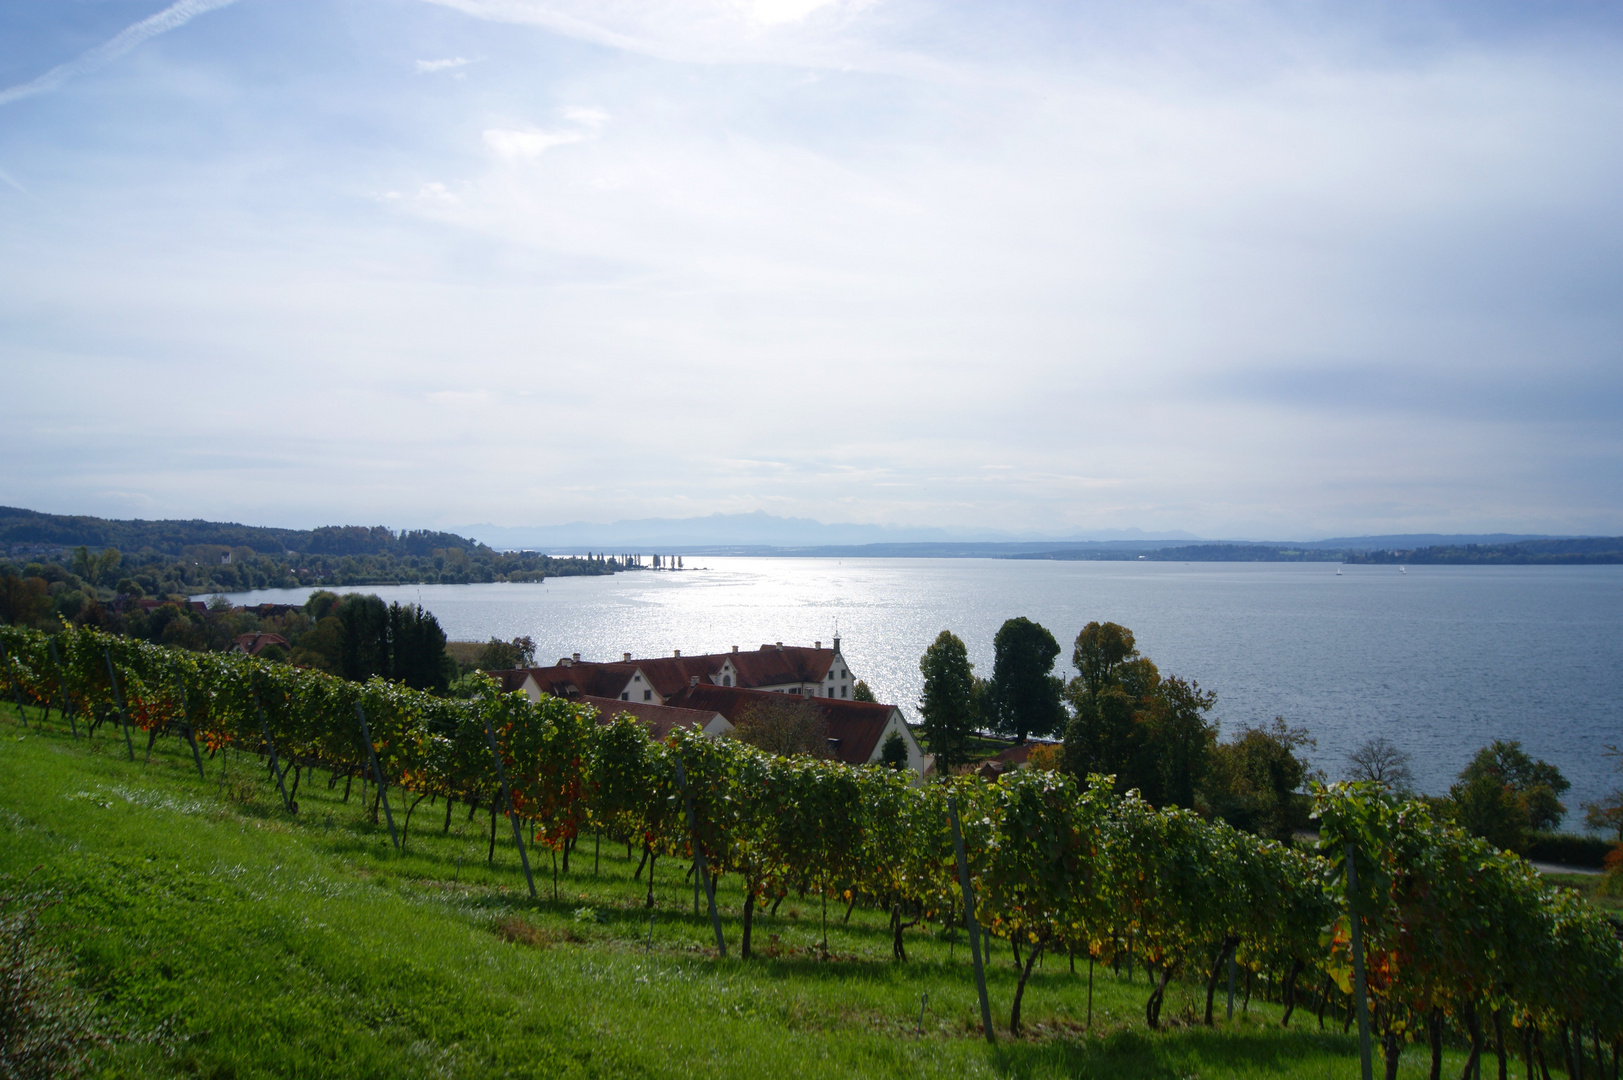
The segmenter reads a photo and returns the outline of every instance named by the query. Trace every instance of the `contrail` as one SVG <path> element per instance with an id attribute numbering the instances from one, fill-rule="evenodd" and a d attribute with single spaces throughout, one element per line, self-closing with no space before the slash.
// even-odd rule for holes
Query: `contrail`
<path id="1" fill-rule="evenodd" d="M 70 78 L 95 71 L 128 52 L 150 38 L 183 25 L 200 14 L 232 4 L 237 0 L 179 0 L 166 9 L 128 27 L 111 39 L 52 69 L 32 80 L 0 91 L 0 105 L 56 89 Z"/>
<path id="2" fill-rule="evenodd" d="M 34 194 L 13 178 L 2 170 L 0 170 L 0 180 L 14 188 L 19 192 L 33 199 L 39 199 Z"/>

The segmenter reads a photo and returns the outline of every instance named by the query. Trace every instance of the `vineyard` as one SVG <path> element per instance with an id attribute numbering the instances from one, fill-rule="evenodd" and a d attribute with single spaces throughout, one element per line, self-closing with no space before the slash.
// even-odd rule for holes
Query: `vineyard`
<path id="1" fill-rule="evenodd" d="M 1623 950 L 1613 926 L 1590 904 L 1544 883 L 1526 863 L 1433 820 L 1422 803 L 1399 803 L 1372 785 L 1335 785 L 1318 793 L 1319 852 L 1278 845 L 1180 809 L 1157 809 L 1102 782 L 1028 769 L 991 784 L 972 778 L 913 786 L 905 772 L 767 755 L 734 741 L 681 732 L 658 744 L 628 717 L 601 724 L 593 712 L 553 698 L 534 703 L 489 684 L 475 701 L 450 701 L 377 680 L 364 684 L 239 656 L 180 652 L 78 628 L 54 634 L 0 627 L 7 683 L 19 719 L 114 746 L 120 758 L 139 759 L 162 740 L 211 782 L 224 755 L 249 755 L 274 785 L 279 815 L 298 819 L 301 790 L 365 807 L 390 851 L 408 852 L 464 814 L 485 829 L 487 863 L 501 846 L 521 857 L 517 886 L 545 900 L 611 843 L 635 860 L 639 906 L 655 907 L 655 874 L 664 859 L 691 870 L 697 904 L 708 909 L 715 954 L 761 959 L 757 925 L 786 903 L 811 909 L 821 933 L 811 960 L 829 957 L 829 933 L 857 909 L 882 914 L 894 962 L 908 962 L 910 945 L 952 934 L 979 967 L 995 953 L 1017 965 L 980 1034 L 1007 1039 L 1031 1035 L 1021 1016 L 1027 987 L 1043 963 L 1138 974 L 1138 1025 L 1164 1028 L 1169 987 L 1196 987 L 1196 1025 L 1211 1025 L 1236 977 L 1278 1003 L 1280 1023 L 1362 1027 L 1392 1077 L 1407 1043 L 1429 1048 L 1434 1077 L 1446 1052 L 1463 1047 L 1467 1076 L 1487 1070 L 1616 1078 L 1623 1033 Z"/>

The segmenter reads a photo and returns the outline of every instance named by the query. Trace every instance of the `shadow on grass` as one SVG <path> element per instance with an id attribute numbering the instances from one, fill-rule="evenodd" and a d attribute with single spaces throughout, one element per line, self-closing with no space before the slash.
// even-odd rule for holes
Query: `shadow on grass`
<path id="1" fill-rule="evenodd" d="M 1357 1049 L 1352 1039 L 1306 1031 L 1185 1028 L 1155 1034 L 1140 1028 L 1126 1028 L 1082 1038 L 1037 1039 L 999 1043 L 992 1060 L 1000 1073 L 1013 1076 L 1060 1075 L 1083 1078 L 1130 1077 L 1146 1080 L 1175 1080 L 1217 1072 L 1294 1076 L 1322 1068 L 1327 1059 L 1354 1058 Z"/>

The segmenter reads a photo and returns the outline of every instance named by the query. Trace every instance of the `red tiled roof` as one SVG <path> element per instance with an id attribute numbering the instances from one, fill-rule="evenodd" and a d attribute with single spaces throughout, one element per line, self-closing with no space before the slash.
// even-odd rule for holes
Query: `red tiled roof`
<path id="1" fill-rule="evenodd" d="M 646 727 L 652 740 L 662 741 L 678 727 L 696 727 L 702 729 L 716 717 L 718 711 L 655 705 L 650 702 L 631 702 L 592 696 L 582 696 L 571 700 L 588 705 L 598 709 L 598 723 L 606 725 L 614 717 L 624 713 L 630 715 Z"/>
<path id="2" fill-rule="evenodd" d="M 890 705 L 817 697 L 804 697 L 824 718 L 827 737 L 834 742 L 834 757 L 852 764 L 866 764 L 871 760 L 880 738 L 896 707 Z M 779 693 L 701 683 L 683 689 L 667 701 L 668 705 L 691 709 L 701 709 L 719 713 L 733 723 L 752 703 L 784 699 Z"/>
<path id="3" fill-rule="evenodd" d="M 829 672 L 835 654 L 833 650 L 792 646 L 763 646 L 759 651 L 722 654 L 716 657 L 718 672 L 722 661 L 730 659 L 738 672 L 740 686 L 753 687 L 802 682 L 820 683 Z"/>
<path id="4" fill-rule="evenodd" d="M 249 655 L 257 655 L 266 648 L 272 645 L 278 645 L 284 648 L 289 647 L 289 642 L 280 635 L 272 633 L 250 633 L 235 637 L 235 648 Z"/>
<path id="5" fill-rule="evenodd" d="M 553 696 L 572 698 L 584 695 L 617 699 L 640 665 L 619 663 L 613 664 L 579 663 L 541 668 L 520 669 L 526 674 L 534 678 L 541 691 Z M 517 681 L 515 688 L 523 682 L 522 675 Z"/>

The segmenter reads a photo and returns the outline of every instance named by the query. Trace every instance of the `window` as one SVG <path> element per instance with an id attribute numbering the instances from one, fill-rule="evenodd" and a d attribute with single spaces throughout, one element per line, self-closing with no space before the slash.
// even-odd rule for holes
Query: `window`
<path id="1" fill-rule="evenodd" d="M 723 677 L 722 684 L 725 686 L 730 687 L 732 684 L 731 675 L 724 675 Z"/>
<path id="2" fill-rule="evenodd" d="M 848 670 L 842 669 L 841 678 L 849 678 L 849 674 Z"/>
<path id="3" fill-rule="evenodd" d="M 630 696 L 629 692 L 620 694 L 621 700 L 626 701 L 630 701 Z"/>
<path id="4" fill-rule="evenodd" d="M 840 688 L 840 694 L 841 698 L 847 698 L 848 687 L 842 685 Z"/>
<path id="5" fill-rule="evenodd" d="M 641 674 L 634 674 L 633 679 L 634 682 L 641 682 Z"/>
<path id="6" fill-rule="evenodd" d="M 643 701 L 650 701 L 652 696 L 652 691 L 646 688 L 643 692 Z"/>

